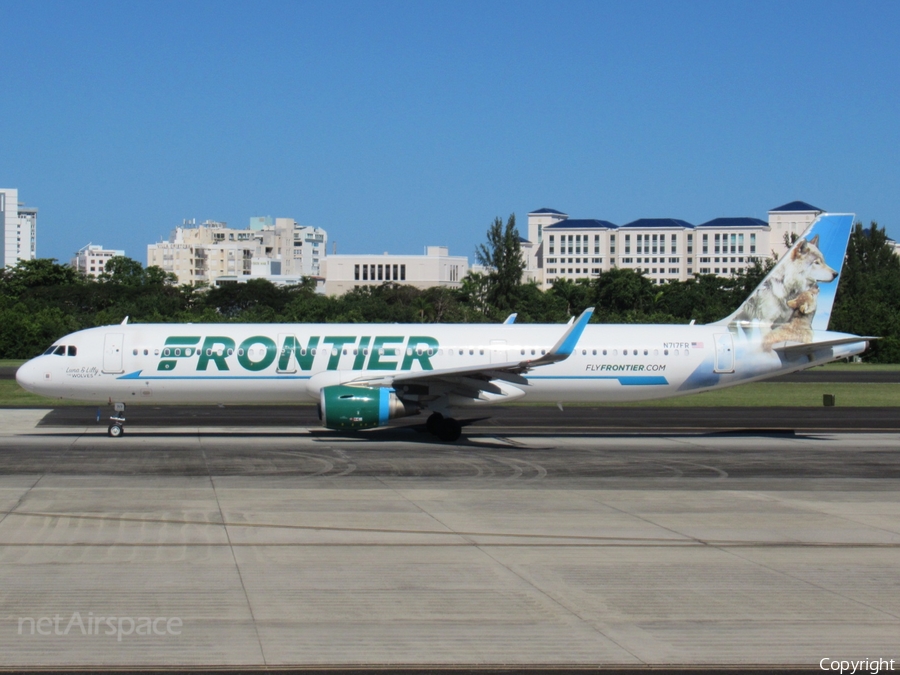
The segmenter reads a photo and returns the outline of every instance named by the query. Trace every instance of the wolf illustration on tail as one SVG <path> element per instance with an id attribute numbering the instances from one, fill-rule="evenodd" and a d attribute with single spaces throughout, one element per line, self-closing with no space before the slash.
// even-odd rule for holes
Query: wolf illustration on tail
<path id="1" fill-rule="evenodd" d="M 762 282 L 736 312 L 719 323 L 727 325 L 730 331 L 759 344 L 762 349 L 770 352 L 777 343 L 810 343 L 814 341 L 814 332 L 827 330 L 853 217 L 845 214 L 822 214 L 778 262 Z"/>

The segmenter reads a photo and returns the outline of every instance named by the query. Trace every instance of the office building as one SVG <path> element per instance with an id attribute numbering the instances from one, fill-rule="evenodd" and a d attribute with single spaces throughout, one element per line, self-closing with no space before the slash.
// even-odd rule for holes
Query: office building
<path id="1" fill-rule="evenodd" d="M 528 246 L 523 246 L 527 267 L 525 277 L 534 279 L 544 288 L 548 288 L 558 279 L 576 280 L 593 278 L 606 271 L 616 268 L 640 271 L 657 284 L 686 280 L 697 274 L 728 276 L 740 273 L 756 261 L 784 254 L 793 236 L 799 236 L 823 210 L 804 202 L 796 201 L 769 210 L 768 221 L 750 217 L 724 217 L 697 224 L 674 218 L 643 218 L 621 225 L 599 219 L 571 219 L 564 212 L 543 208 L 528 214 Z"/>
<path id="2" fill-rule="evenodd" d="M 247 229 L 235 229 L 222 222 L 208 221 L 199 224 L 189 221 L 172 231 L 169 240 L 148 246 L 147 264 L 157 266 L 176 275 L 180 284 L 215 284 L 220 279 L 232 282 L 247 278 L 266 278 L 276 283 L 290 283 L 306 277 L 320 277 L 322 261 L 326 253 L 327 234 L 323 229 L 300 225 L 290 218 L 254 217 Z"/>
<path id="3" fill-rule="evenodd" d="M 18 190 L 14 188 L 0 188 L 0 225 L 2 229 L 4 240 L 3 250 L 4 254 L 3 263 L 4 267 L 13 267 L 19 262 L 25 260 L 33 260 L 36 256 L 36 229 L 37 209 L 25 206 L 18 201 Z"/>
<path id="4" fill-rule="evenodd" d="M 78 250 L 70 262 L 70 266 L 85 275 L 91 277 L 98 278 L 105 270 L 106 263 L 113 257 L 120 256 L 125 256 L 124 250 L 107 250 L 99 245 L 94 245 L 90 243 Z"/>
<path id="5" fill-rule="evenodd" d="M 468 259 L 463 256 L 450 256 L 447 246 L 427 246 L 424 255 L 377 255 L 369 254 L 349 255 L 345 254 L 328 256 L 325 260 L 325 291 L 327 295 L 340 295 L 356 287 L 378 285 L 386 283 L 409 285 L 422 289 L 437 286 L 458 288 L 468 272 Z"/>

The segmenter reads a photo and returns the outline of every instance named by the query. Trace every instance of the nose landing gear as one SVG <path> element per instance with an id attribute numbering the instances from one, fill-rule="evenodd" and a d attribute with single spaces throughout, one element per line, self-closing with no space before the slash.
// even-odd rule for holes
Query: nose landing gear
<path id="1" fill-rule="evenodd" d="M 115 414 L 110 417 L 111 423 L 108 428 L 108 436 L 115 438 L 121 437 L 124 433 L 124 427 L 125 419 L 124 415 L 125 407 L 125 403 L 115 403 L 114 408 Z"/>

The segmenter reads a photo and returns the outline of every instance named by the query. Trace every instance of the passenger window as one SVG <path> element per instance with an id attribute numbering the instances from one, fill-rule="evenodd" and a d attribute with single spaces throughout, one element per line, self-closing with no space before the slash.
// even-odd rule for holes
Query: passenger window
<path id="1" fill-rule="evenodd" d="M 679 350 L 677 349 L 674 350 L 674 355 L 677 356 L 679 355 Z"/>
<path id="2" fill-rule="evenodd" d="M 689 356 L 689 350 L 687 349 L 684 350 L 684 355 L 687 356 Z"/>
<path id="3" fill-rule="evenodd" d="M 649 350 L 648 349 L 644 349 L 643 352 L 644 356 L 647 356 L 649 352 Z"/>
<path id="4" fill-rule="evenodd" d="M 143 349 L 143 354 L 144 356 L 148 356 L 149 354 L 149 350 L 147 349 Z"/>
<path id="5" fill-rule="evenodd" d="M 602 355 L 606 356 L 607 354 L 607 350 L 605 349 L 603 350 L 602 351 Z"/>
<path id="6" fill-rule="evenodd" d="M 597 351 L 595 348 L 592 352 L 592 355 L 595 356 L 597 355 Z"/>
<path id="7" fill-rule="evenodd" d="M 665 349 L 664 351 L 664 355 L 667 356 L 668 356 L 669 352 L 668 349 Z"/>
<path id="8" fill-rule="evenodd" d="M 134 348 L 136 349 L 133 349 L 133 356 L 137 356 L 138 354 L 138 349 Z"/>
<path id="9" fill-rule="evenodd" d="M 587 353 L 587 352 L 584 348 L 582 351 L 582 355 L 586 355 Z"/>
<path id="10" fill-rule="evenodd" d="M 159 355 L 160 350 L 158 349 L 154 349 L 154 355 L 157 356 Z"/>
<path id="11" fill-rule="evenodd" d="M 75 346 L 68 346 L 68 351 L 67 349 L 68 356 L 69 356 L 73 357 L 77 355 L 77 347 Z"/>

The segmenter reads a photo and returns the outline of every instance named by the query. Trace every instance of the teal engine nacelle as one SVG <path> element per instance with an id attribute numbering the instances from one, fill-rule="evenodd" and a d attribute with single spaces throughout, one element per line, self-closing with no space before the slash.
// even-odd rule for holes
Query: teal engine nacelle
<path id="1" fill-rule="evenodd" d="M 400 400 L 394 390 L 384 387 L 372 387 L 341 385 L 322 387 L 318 410 L 320 419 L 325 427 L 338 430 L 355 430 L 366 429 L 384 425 L 388 420 L 418 413 L 419 409 Z"/>

